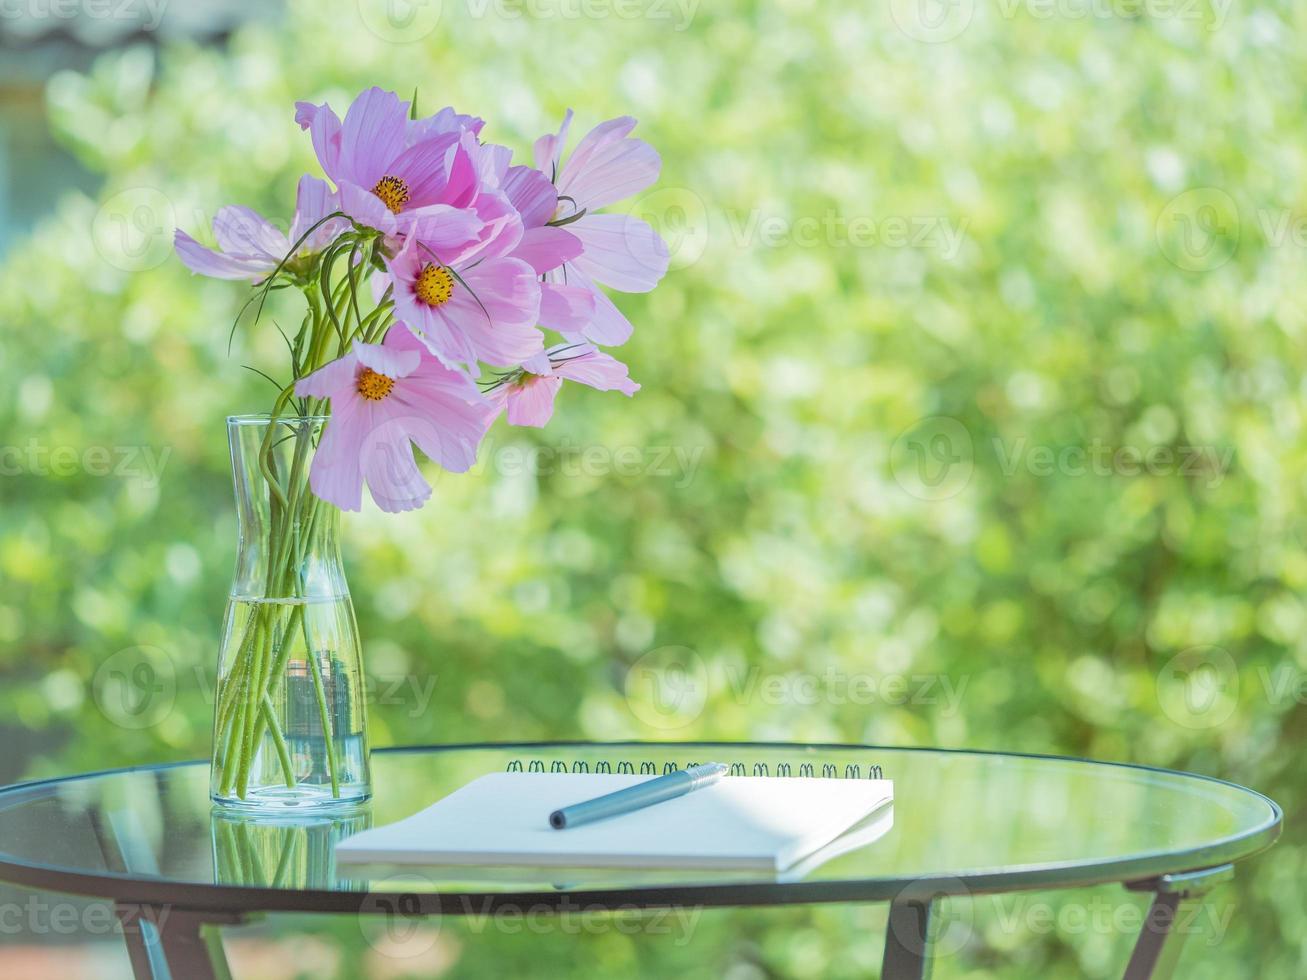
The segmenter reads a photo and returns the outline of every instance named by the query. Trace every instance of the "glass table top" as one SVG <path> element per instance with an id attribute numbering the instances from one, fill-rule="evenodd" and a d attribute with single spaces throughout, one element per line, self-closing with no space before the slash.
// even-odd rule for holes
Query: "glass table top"
<path id="1" fill-rule="evenodd" d="M 425 896 L 445 911 L 458 911 L 453 900 L 477 895 L 622 904 L 699 903 L 710 905 L 893 899 L 913 888 L 971 893 L 1137 880 L 1229 863 L 1269 847 L 1279 833 L 1281 810 L 1265 796 L 1232 784 L 1191 774 L 1079 760 L 963 751 L 725 743 L 550 743 L 381 750 L 373 753 L 375 799 L 363 809 L 331 816 L 250 816 L 211 808 L 205 762 L 114 771 L 0 788 L 0 878 L 41 888 L 143 903 L 174 903 L 195 908 L 352 911 L 384 894 Z M 708 761 L 736 763 L 736 772 L 867 778 L 875 765 L 895 784 L 893 810 L 874 816 L 858 847 L 831 847 L 829 855 L 782 876 L 745 872 L 523 869 L 337 869 L 333 843 L 353 832 L 409 816 L 477 776 L 514 767 L 592 771 L 629 764 L 636 773 Z"/>

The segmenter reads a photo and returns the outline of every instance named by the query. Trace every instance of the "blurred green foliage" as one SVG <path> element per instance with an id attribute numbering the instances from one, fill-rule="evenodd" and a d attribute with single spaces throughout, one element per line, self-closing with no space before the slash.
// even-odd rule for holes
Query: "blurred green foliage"
<path id="1" fill-rule="evenodd" d="M 634 210 L 657 223 L 673 246 L 672 271 L 654 294 L 619 299 L 638 329 L 624 353 L 643 389 L 634 399 L 569 389 L 551 426 L 540 433 L 496 427 L 477 473 L 443 477 L 424 511 L 392 518 L 372 510 L 345 520 L 347 559 L 373 684 L 375 744 L 567 737 L 738 738 L 859 741 L 1067 753 L 1193 769 L 1263 789 L 1287 810 L 1286 838 L 1225 891 L 1237 913 L 1221 943 L 1189 949 L 1181 970 L 1191 978 L 1304 975 L 1303 698 L 1307 451 L 1303 430 L 1305 340 L 1307 8 L 1300 5 L 1045 5 L 963 0 L 941 27 L 912 3 L 515 4 L 446 0 L 406 23 L 385 18 L 385 4 L 299 0 L 278 26 L 249 27 L 220 49 L 177 44 L 106 54 L 88 75 L 58 74 L 47 87 L 53 131 L 106 184 L 98 201 L 72 192 L 0 270 L 0 419 L 7 471 L 0 483 L 0 723 L 15 748 L 3 762 L 8 779 L 206 755 L 216 645 L 235 541 L 222 416 L 265 409 L 272 389 L 240 364 L 282 374 L 281 343 L 270 322 L 227 336 L 245 290 L 192 277 L 169 254 L 173 225 L 201 235 L 219 205 L 241 202 L 288 222 L 296 177 L 315 164 L 292 118 L 294 99 L 347 101 L 371 83 L 486 117 L 488 138 L 525 150 L 572 105 L 584 126 L 627 112 L 664 156 L 663 181 Z M 439 963 L 453 975 L 853 976 L 875 973 L 884 911 L 830 908 L 707 914 L 686 948 L 640 936 L 478 936 L 445 922 Z M 972 942 L 937 967 L 941 977 L 1118 976 L 1132 936 L 1003 930 L 983 921 Z M 152 724 L 126 728 L 95 699 L 97 669 L 119 650 L 158 647 L 176 672 L 175 699 Z M 668 715 L 628 692 L 629 669 L 676 658 L 680 647 L 707 679 L 706 700 Z M 832 694 L 831 678 L 946 678 L 961 697 L 850 699 Z M 349 922 L 335 930 L 339 974 L 389 976 Z M 1203 711 L 1177 701 L 1177 672 L 1201 661 L 1220 684 Z M 764 695 L 749 677 L 818 676 L 818 699 Z M 1116 450 L 1154 451 L 1146 469 Z M 127 471 L 105 475 L 96 446 Z M 298 322 L 292 296 L 271 317 Z M 1102 901 L 1139 904 L 1115 888 Z"/>

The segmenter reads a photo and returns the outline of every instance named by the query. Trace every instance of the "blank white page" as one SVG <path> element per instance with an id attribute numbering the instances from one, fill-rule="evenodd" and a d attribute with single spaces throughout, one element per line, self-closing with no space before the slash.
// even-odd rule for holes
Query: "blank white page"
<path id="1" fill-rule="evenodd" d="M 713 785 L 631 813 L 564 830 L 550 828 L 547 817 L 554 810 L 645 781 L 651 776 L 512 772 L 483 775 L 419 813 L 391 825 L 365 831 L 337 843 L 336 852 L 339 862 L 389 864 L 782 870 L 825 845 L 893 798 L 892 782 L 885 780 L 725 776 Z"/>

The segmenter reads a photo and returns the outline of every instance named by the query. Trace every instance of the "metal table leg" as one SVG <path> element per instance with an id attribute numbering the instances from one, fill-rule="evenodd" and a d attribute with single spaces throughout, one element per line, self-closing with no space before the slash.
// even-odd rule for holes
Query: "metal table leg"
<path id="1" fill-rule="evenodd" d="M 231 980 L 219 932 L 220 925 L 240 923 L 242 915 L 192 911 L 163 906 L 119 904 L 116 909 L 123 931 L 136 980 Z"/>
<path id="2" fill-rule="evenodd" d="M 1189 929 L 1176 936 L 1172 928 L 1178 919 L 1185 923 L 1195 921 L 1193 913 L 1202 903 L 1204 895 L 1213 888 L 1233 878 L 1233 865 L 1222 866 L 1179 874 L 1168 875 L 1142 882 L 1129 883 L 1125 886 L 1130 890 L 1154 892 L 1154 897 L 1124 975 L 1124 980 L 1169 980 L 1173 974 Z"/>
<path id="3" fill-rule="evenodd" d="M 882 965 L 881 980 L 929 980 L 932 969 L 932 955 L 940 918 L 932 913 L 932 899 L 898 900 L 891 902 Z"/>

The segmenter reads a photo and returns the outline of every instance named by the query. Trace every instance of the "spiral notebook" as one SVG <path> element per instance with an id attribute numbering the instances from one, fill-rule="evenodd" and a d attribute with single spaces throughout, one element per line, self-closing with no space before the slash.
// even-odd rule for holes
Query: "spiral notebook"
<path id="1" fill-rule="evenodd" d="M 548 815 L 554 809 L 609 793 L 651 778 L 654 772 L 523 771 L 519 769 L 481 776 L 411 817 L 346 838 L 335 846 L 339 864 L 366 864 L 499 867 L 658 868 L 781 872 L 825 847 L 893 800 L 892 781 L 879 778 L 844 779 L 812 776 L 729 775 L 710 786 L 669 801 L 581 827 L 559 831 L 548 826 Z"/>

